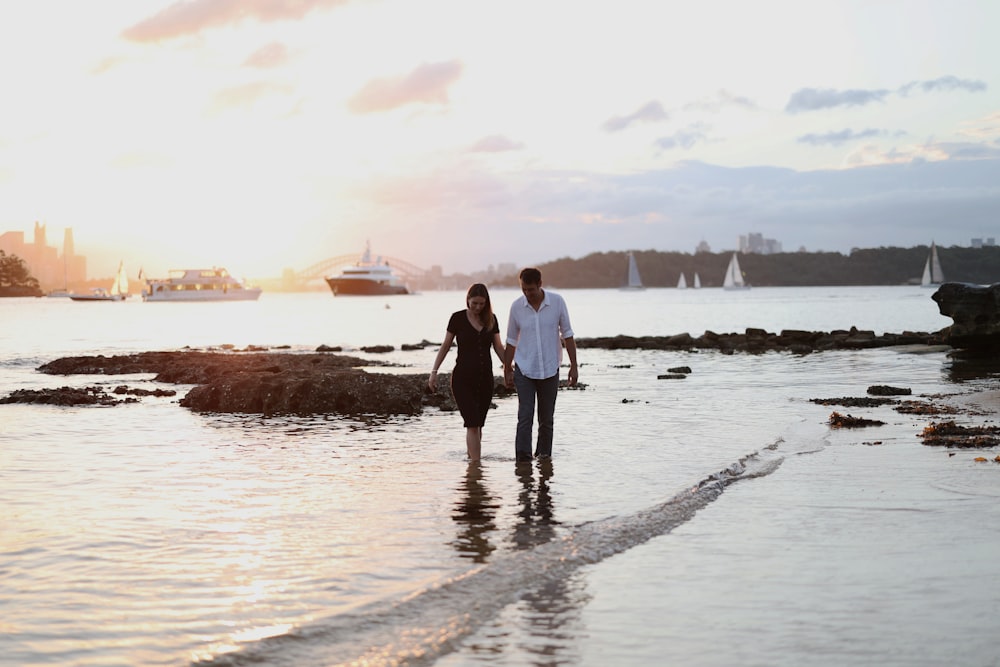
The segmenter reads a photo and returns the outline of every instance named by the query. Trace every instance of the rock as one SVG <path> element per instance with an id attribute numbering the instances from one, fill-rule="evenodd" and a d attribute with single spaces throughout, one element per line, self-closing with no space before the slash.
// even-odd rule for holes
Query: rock
<path id="1" fill-rule="evenodd" d="M 903 388 L 886 385 L 872 385 L 867 388 L 867 394 L 874 396 L 885 396 L 910 395 L 913 391 L 909 388 Z"/>
<path id="2" fill-rule="evenodd" d="M 668 369 L 668 373 L 688 374 L 692 374 L 692 369 L 687 366 L 681 366 Z"/>
<path id="3" fill-rule="evenodd" d="M 721 334 L 708 330 L 698 337 L 693 337 L 686 333 L 667 336 L 654 336 L 634 337 L 622 335 L 599 338 L 577 338 L 576 343 L 579 348 L 676 350 L 695 351 L 702 349 L 714 349 L 724 354 L 732 354 L 737 352 L 757 354 L 772 352 L 787 352 L 799 355 L 820 351 L 844 349 L 858 349 L 904 345 L 933 345 L 942 343 L 942 333 L 906 332 L 900 334 L 888 333 L 878 336 L 873 331 L 861 330 L 853 327 L 849 330 L 836 330 L 829 332 L 811 332 L 795 330 L 784 330 L 778 335 L 756 328 L 747 328 L 744 333 Z"/>
<path id="4" fill-rule="evenodd" d="M 324 353 L 269 353 L 180 351 L 176 352 L 150 352 L 109 357 L 102 356 L 61 358 L 41 366 L 40 372 L 57 375 L 154 373 L 157 382 L 195 385 L 180 401 L 180 405 L 198 412 L 224 412 L 271 415 L 283 414 L 416 415 L 428 406 L 444 410 L 457 410 L 450 392 L 450 374 L 439 375 L 437 392 L 427 390 L 428 374 L 369 373 L 358 367 L 389 364 L 347 356 Z M 53 391 L 63 400 L 94 401 L 94 397 L 65 388 Z M 512 395 L 514 391 L 505 389 L 502 378 L 494 378 L 494 395 L 500 397 Z M 121 385 L 114 393 L 141 393 Z M 157 390 L 157 395 L 171 395 L 170 390 Z M 119 402 L 105 394 L 112 403 Z M 11 397 L 22 400 L 29 397 Z"/>
<path id="5" fill-rule="evenodd" d="M 112 405 L 138 402 L 136 398 L 117 399 L 107 394 L 102 388 L 94 386 L 88 387 L 64 387 L 35 390 L 22 389 L 16 390 L 6 397 L 0 399 L 0 403 L 4 404 L 21 403 L 44 404 L 63 406 L 88 405 Z"/>
<path id="6" fill-rule="evenodd" d="M 953 323 L 945 332 L 944 341 L 955 348 L 995 354 L 1000 350 L 1000 283 L 984 286 L 965 283 L 944 283 L 938 289 L 931 298 L 938 304 L 940 314 L 951 318 Z"/>
<path id="7" fill-rule="evenodd" d="M 656 375 L 658 380 L 671 379 L 685 379 L 687 376 L 681 373 L 669 373 L 665 374 Z"/>

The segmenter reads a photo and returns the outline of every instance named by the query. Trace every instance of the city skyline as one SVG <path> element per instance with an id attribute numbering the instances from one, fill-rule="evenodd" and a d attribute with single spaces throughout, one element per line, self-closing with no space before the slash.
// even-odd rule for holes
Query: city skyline
<path id="1" fill-rule="evenodd" d="M 0 130 L 0 227 L 19 230 L 39 221 L 51 230 L 73 228 L 91 274 L 112 273 L 120 258 L 155 275 L 180 266 L 226 266 L 240 275 L 275 275 L 337 255 L 360 253 L 369 239 L 375 253 L 464 274 L 497 263 L 532 264 L 595 252 L 637 249 L 690 252 L 702 239 L 718 250 L 737 249 L 739 236 L 751 230 L 788 248 L 848 253 L 852 247 L 953 245 L 1000 235 L 1000 95 L 993 64 L 1000 54 L 990 29 L 1000 21 L 1000 5 L 977 3 L 825 1 L 704 2 L 530 3 L 518 0 L 490 9 L 456 0 L 306 0 L 297 3 L 145 0 L 107 0 L 99 4 L 40 2 L 0 8 L 0 62 L 6 86 L 4 123 Z"/>

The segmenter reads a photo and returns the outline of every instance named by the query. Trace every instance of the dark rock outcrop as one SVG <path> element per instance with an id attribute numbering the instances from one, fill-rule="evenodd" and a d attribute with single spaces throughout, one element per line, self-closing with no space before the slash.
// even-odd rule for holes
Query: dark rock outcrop
<path id="1" fill-rule="evenodd" d="M 117 399 L 107 393 L 103 388 L 94 386 L 88 387 L 73 387 L 63 386 L 63 387 L 34 390 L 30 389 L 19 389 L 0 399 L 0 404 L 26 403 L 65 406 L 88 405 L 102 405 L 107 406 L 138 401 L 134 398 Z"/>
<path id="2" fill-rule="evenodd" d="M 155 374 L 154 381 L 195 385 L 180 401 L 180 405 L 198 412 L 217 412 L 274 415 L 281 414 L 416 415 L 428 406 L 450 411 L 457 409 L 451 396 L 449 374 L 440 374 L 436 393 L 427 389 L 428 374 L 368 373 L 359 366 L 384 366 L 389 364 L 347 356 L 322 353 L 250 353 L 181 351 L 177 352 L 151 352 L 114 356 L 86 356 L 61 358 L 40 367 L 41 372 L 54 375 L 93 374 L 112 375 L 142 373 Z M 501 379 L 495 379 L 495 396 L 506 396 L 512 393 L 504 388 Z"/>
<path id="3" fill-rule="evenodd" d="M 940 314 L 950 317 L 954 323 L 944 331 L 945 342 L 955 348 L 992 354 L 1000 353 L 1000 283 L 984 286 L 965 283 L 945 283 L 939 287 L 932 298 L 938 305 Z"/>
<path id="4" fill-rule="evenodd" d="M 898 387 L 887 385 L 872 385 L 867 388 L 867 394 L 874 396 L 888 396 L 909 395 L 913 392 L 910 388 Z"/>
<path id="5" fill-rule="evenodd" d="M 610 337 L 577 339 L 576 343 L 579 348 L 624 349 L 643 349 L 693 351 L 704 349 L 714 349 L 726 354 L 743 353 L 789 352 L 795 354 L 807 354 L 820 351 L 844 349 L 860 349 L 907 345 L 925 345 L 944 344 L 940 332 L 933 333 L 919 332 L 886 333 L 879 336 L 872 331 L 862 330 L 853 327 L 849 330 L 836 330 L 829 332 L 812 332 L 796 330 L 782 330 L 778 335 L 758 328 L 747 328 L 743 334 L 736 333 L 720 334 L 709 330 L 697 338 L 686 333 L 667 336 L 649 336 L 637 337 L 621 335 Z"/>

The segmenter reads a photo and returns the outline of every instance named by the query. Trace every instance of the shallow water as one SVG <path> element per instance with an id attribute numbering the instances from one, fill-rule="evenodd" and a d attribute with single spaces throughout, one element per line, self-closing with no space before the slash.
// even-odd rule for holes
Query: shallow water
<path id="1" fill-rule="evenodd" d="M 11 665 L 335 664 L 365 658 L 366 664 L 931 664 L 947 652 L 969 659 L 955 664 L 990 664 L 988 642 L 977 637 L 996 618 L 999 600 L 976 582 L 995 573 L 998 480 L 964 453 L 953 456 L 921 446 L 915 436 L 926 421 L 880 408 L 884 446 L 863 446 L 870 433 L 833 433 L 823 424 L 831 411 L 808 398 L 864 395 L 867 385 L 891 384 L 934 395 L 996 385 L 995 375 L 957 372 L 944 351 L 907 349 L 831 352 L 804 357 L 581 349 L 581 391 L 562 391 L 557 402 L 555 457 L 549 465 L 517 469 L 513 462 L 514 399 L 499 399 L 484 432 L 484 462 L 469 467 L 457 414 L 426 412 L 422 417 L 369 421 L 192 414 L 168 397 L 108 408 L 0 405 L 0 661 Z M 344 345 L 352 353 L 402 363 L 398 372 L 427 372 L 436 349 L 376 356 L 355 349 L 368 343 L 397 345 L 441 338 L 448 314 L 462 306 L 462 293 L 337 300 L 325 294 L 265 294 L 257 304 L 81 304 L 61 300 L 0 300 L 0 394 L 22 386 L 154 386 L 150 378 L 38 375 L 33 369 L 49 359 L 191 345 Z M 746 327 L 934 331 L 949 323 L 920 288 L 763 289 L 734 294 L 722 290 L 565 291 L 578 337 L 740 331 Z M 676 365 L 691 366 L 686 380 L 657 380 L 655 376 Z M 494 291 L 499 319 L 504 323 L 513 291 Z M 959 608 L 976 639 L 943 631 L 957 626 Z M 889 589 L 902 592 L 883 604 Z"/>

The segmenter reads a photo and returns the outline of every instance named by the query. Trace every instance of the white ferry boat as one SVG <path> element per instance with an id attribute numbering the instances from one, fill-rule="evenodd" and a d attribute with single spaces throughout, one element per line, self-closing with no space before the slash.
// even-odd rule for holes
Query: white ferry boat
<path id="1" fill-rule="evenodd" d="M 244 281 L 234 278 L 224 267 L 210 269 L 189 269 L 169 271 L 169 278 L 147 280 L 142 295 L 143 301 L 242 301 L 257 300 L 262 292 L 261 287 L 248 287 Z"/>
<path id="2" fill-rule="evenodd" d="M 371 261 L 370 246 L 366 246 L 366 249 L 360 261 L 354 266 L 346 268 L 337 276 L 330 276 L 325 279 L 334 296 L 347 295 L 362 295 L 367 296 L 390 295 L 402 295 L 409 294 L 407 287 L 392 271 L 389 265 L 383 262 L 380 257 L 375 261 Z"/>

